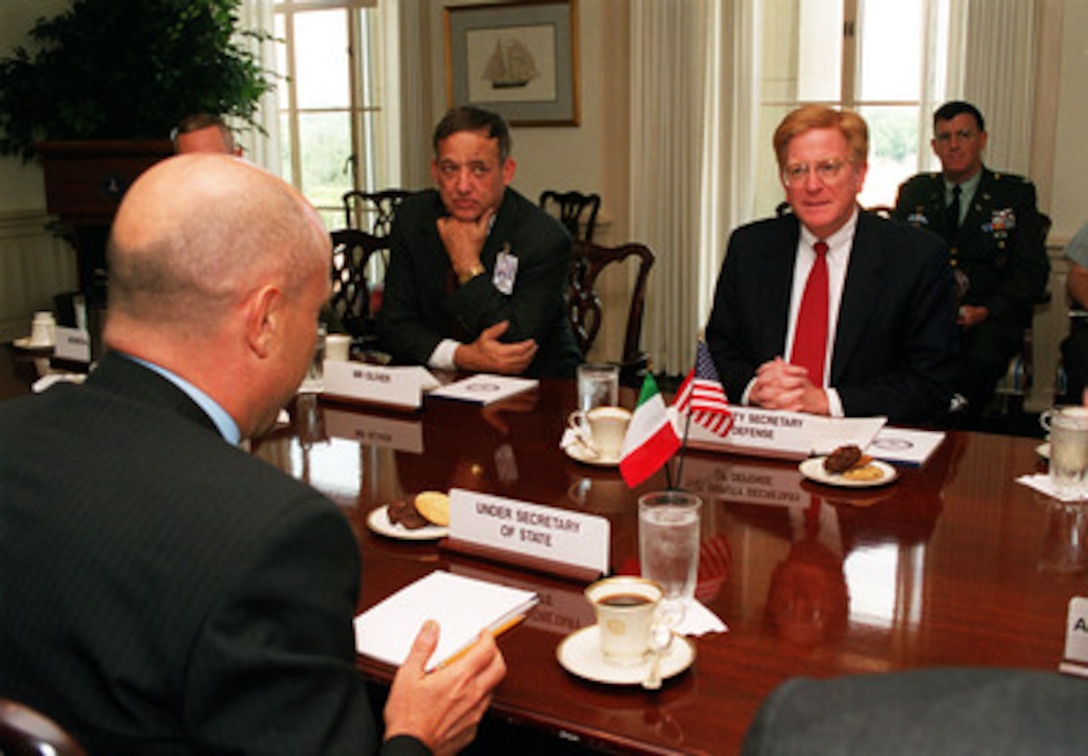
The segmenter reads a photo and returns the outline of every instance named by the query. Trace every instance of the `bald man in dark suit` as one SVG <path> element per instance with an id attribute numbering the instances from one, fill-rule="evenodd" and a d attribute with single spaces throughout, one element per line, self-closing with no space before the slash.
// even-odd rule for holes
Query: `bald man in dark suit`
<path id="1" fill-rule="evenodd" d="M 425 626 L 392 684 L 383 730 L 376 725 L 363 681 L 356 671 L 353 626 L 360 576 L 358 546 L 344 515 L 320 493 L 238 448 L 238 442 L 266 430 L 293 395 L 312 357 L 319 311 L 328 296 L 330 240 L 316 213 L 296 191 L 271 175 L 234 157 L 194 154 L 168 159 L 146 172 L 131 186 L 118 211 L 109 245 L 110 307 L 103 338 L 109 350 L 82 386 L 58 385 L 40 395 L 0 404 L 0 694 L 26 703 L 56 719 L 92 753 L 419 754 L 461 748 L 469 742 L 506 667 L 492 639 L 483 637 L 462 660 L 430 675 L 422 670 L 437 641 L 437 627 Z"/>

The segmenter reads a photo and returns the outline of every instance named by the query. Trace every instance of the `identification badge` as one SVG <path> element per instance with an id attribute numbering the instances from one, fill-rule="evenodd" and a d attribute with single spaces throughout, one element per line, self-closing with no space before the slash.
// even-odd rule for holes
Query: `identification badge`
<path id="1" fill-rule="evenodd" d="M 518 259 L 510 250 L 510 246 L 507 242 L 497 256 L 492 282 L 496 289 L 506 295 L 512 295 L 516 279 L 518 264 Z"/>

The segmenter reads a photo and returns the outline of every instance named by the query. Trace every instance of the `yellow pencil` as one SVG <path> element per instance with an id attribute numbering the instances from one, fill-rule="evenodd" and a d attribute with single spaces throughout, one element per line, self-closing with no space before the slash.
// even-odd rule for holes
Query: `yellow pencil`
<path id="1" fill-rule="evenodd" d="M 495 639 L 496 638 L 523 621 L 526 615 L 523 613 L 512 617 L 495 628 L 488 630 Z M 465 655 L 474 644 L 469 644 L 460 649 L 438 665 L 436 669 L 440 669 L 449 665 L 455 662 Z"/>

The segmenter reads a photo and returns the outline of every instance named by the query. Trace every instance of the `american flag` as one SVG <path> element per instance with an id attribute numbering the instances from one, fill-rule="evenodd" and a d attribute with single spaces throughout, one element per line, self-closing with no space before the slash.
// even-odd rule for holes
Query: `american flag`
<path id="1" fill-rule="evenodd" d="M 699 340 L 697 348 L 695 365 L 683 382 L 674 399 L 673 405 L 679 413 L 691 412 L 692 419 L 709 430 L 723 437 L 728 434 L 733 422 L 727 399 L 712 359 L 705 341 Z"/>

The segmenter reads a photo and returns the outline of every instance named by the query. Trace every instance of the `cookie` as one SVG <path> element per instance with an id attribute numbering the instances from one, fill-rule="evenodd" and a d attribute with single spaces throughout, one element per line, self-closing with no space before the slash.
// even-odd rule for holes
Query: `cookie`
<path id="1" fill-rule="evenodd" d="M 434 525 L 449 526 L 449 513 L 450 507 L 448 495 L 440 492 L 426 491 L 415 496 L 415 507 L 424 518 Z"/>
<path id="2" fill-rule="evenodd" d="M 394 525 L 398 524 L 409 530 L 416 530 L 424 527 L 429 524 L 427 519 L 423 517 L 412 502 L 404 500 L 397 500 L 388 505 L 387 510 L 389 519 Z"/>
<path id="3" fill-rule="evenodd" d="M 843 473 L 858 464 L 862 459 L 862 450 L 856 445 L 839 446 L 826 457 L 823 464 L 825 471 L 832 474 Z"/>
<path id="4" fill-rule="evenodd" d="M 867 463 L 866 464 L 857 466 L 843 472 L 842 478 L 857 481 L 875 481 L 884 478 L 884 472 L 878 466 Z"/>

